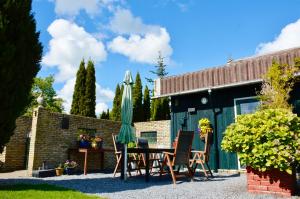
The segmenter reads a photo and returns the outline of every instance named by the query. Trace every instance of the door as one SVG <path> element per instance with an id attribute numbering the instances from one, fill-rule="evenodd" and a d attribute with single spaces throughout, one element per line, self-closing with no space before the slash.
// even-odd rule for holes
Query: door
<path id="1" fill-rule="evenodd" d="M 260 103 L 257 97 L 253 96 L 254 97 L 238 98 L 234 99 L 234 104 L 235 118 L 239 115 L 243 114 L 247 114 L 252 113 L 256 111 Z M 239 157 L 238 159 L 238 165 L 239 169 L 245 169 L 245 166 L 241 166 L 240 164 Z"/>

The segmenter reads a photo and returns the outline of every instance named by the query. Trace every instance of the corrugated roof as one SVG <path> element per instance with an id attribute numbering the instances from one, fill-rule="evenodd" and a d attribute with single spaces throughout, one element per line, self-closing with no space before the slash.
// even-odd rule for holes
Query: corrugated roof
<path id="1" fill-rule="evenodd" d="M 296 48 L 290 49 L 267 54 L 250 57 L 233 61 L 228 64 L 222 66 L 210 68 L 190 73 L 174 76 L 167 77 L 162 79 L 155 80 L 155 97 L 159 97 L 177 95 L 188 93 L 198 92 L 203 90 L 226 87 L 234 86 L 253 83 L 261 81 L 263 76 L 271 65 L 273 60 L 277 61 L 281 64 L 294 64 L 294 60 L 296 57 L 300 57 L 300 47 Z"/>

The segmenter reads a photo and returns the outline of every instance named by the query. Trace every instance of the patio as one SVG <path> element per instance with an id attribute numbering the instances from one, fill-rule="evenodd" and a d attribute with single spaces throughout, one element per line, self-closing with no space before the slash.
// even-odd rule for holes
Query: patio
<path id="1" fill-rule="evenodd" d="M 145 199 L 162 198 L 166 199 L 167 198 L 274 198 L 274 196 L 268 195 L 256 195 L 247 193 L 246 186 L 246 176 L 243 174 L 215 174 L 215 178 L 208 180 L 201 176 L 196 175 L 194 182 L 188 182 L 186 177 L 180 178 L 179 179 L 176 187 L 173 186 L 170 175 L 159 177 L 160 176 L 151 177 L 150 182 L 146 183 L 143 176 L 136 176 L 129 178 L 126 182 L 121 181 L 119 177 L 113 178 L 112 174 L 107 174 L 99 173 L 84 175 L 79 175 L 52 177 L 40 179 L 29 177 L 20 177 L 19 173 L 15 175 L 2 174 L 0 176 L 0 184 L 25 183 L 44 183 L 56 185 L 77 190 L 84 193 L 97 195 L 107 197 L 112 199 L 117 198 L 141 198 Z"/>

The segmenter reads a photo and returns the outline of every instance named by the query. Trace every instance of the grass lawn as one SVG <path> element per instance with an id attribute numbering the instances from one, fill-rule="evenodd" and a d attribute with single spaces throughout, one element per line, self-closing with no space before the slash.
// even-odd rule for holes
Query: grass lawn
<path id="1" fill-rule="evenodd" d="M 39 199 L 43 198 L 48 199 L 104 199 L 99 197 L 86 195 L 80 192 L 74 190 L 56 186 L 47 184 L 15 184 L 11 185 L 0 185 L 0 198 L 3 199 Z"/>

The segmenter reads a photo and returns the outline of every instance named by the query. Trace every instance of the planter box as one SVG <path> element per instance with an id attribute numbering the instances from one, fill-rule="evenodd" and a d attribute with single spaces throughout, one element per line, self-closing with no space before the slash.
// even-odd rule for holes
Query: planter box
<path id="1" fill-rule="evenodd" d="M 258 171 L 248 166 L 247 169 L 247 186 L 248 192 L 266 194 L 274 194 L 280 196 L 292 196 L 296 191 L 296 184 L 297 186 L 295 171 L 292 176 L 285 172 L 282 172 L 278 169 L 273 169 L 269 171 L 263 172 Z"/>

